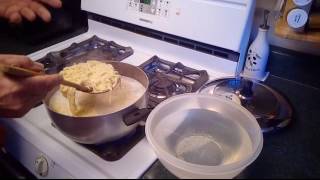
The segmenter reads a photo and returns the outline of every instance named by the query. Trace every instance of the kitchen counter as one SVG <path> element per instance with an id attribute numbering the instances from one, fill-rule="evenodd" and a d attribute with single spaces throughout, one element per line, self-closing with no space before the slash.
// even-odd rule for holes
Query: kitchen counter
<path id="1" fill-rule="evenodd" d="M 267 82 L 268 85 L 276 89 L 287 97 L 292 104 L 295 111 L 293 123 L 288 128 L 273 134 L 265 135 L 263 151 L 255 162 L 251 165 L 241 174 L 237 178 L 241 179 L 266 178 L 315 178 L 320 177 L 320 146 L 318 137 L 320 137 L 320 90 L 318 89 L 274 76 L 270 76 Z M 158 160 L 146 173 L 143 177 L 145 179 L 171 179 L 176 177 L 166 170 Z"/>

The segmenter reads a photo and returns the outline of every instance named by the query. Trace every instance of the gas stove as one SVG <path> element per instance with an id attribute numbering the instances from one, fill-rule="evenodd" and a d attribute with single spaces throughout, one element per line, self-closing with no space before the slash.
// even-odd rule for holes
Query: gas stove
<path id="1" fill-rule="evenodd" d="M 150 79 L 149 98 L 149 108 L 153 108 L 164 100 L 178 94 L 195 92 L 203 84 L 209 80 L 235 75 L 237 65 L 244 61 L 245 53 L 250 33 L 254 7 L 254 0 L 230 0 L 204 1 L 182 0 L 153 0 L 147 1 L 119 0 L 115 1 L 93 0 L 82 0 L 82 9 L 89 13 L 89 27 L 88 32 L 33 53 L 28 56 L 33 60 L 38 60 L 46 66 L 47 73 L 54 73 L 73 63 L 89 59 L 110 60 L 120 61 L 141 67 L 148 75 Z M 140 178 L 158 158 L 145 138 L 143 127 L 139 127 L 135 133 L 115 143 L 98 146 L 87 146 L 76 143 L 65 136 L 52 126 L 50 118 L 44 106 L 40 105 L 21 118 L 15 119 L 0 119 L 7 126 L 8 132 L 6 150 L 38 178 Z"/>
<path id="2" fill-rule="evenodd" d="M 207 82 L 209 78 L 208 73 L 204 70 L 196 70 L 185 66 L 181 63 L 173 63 L 169 61 L 163 60 L 156 56 L 155 56 L 139 66 L 148 76 L 150 80 L 150 85 L 148 89 L 148 108 L 153 108 L 160 103 L 170 97 L 181 94 L 194 92 Z M 104 40 L 96 36 L 94 36 L 80 43 L 73 43 L 69 48 L 49 53 L 44 57 L 36 61 L 44 65 L 46 73 L 57 73 L 63 69 L 63 67 L 73 64 L 90 60 L 115 61 L 122 61 L 133 54 L 133 49 L 130 47 L 125 47 L 112 41 Z M 135 132 L 117 141 L 98 145 L 81 145 L 86 148 L 104 160 L 112 162 L 117 161 L 124 157 L 137 143 L 145 137 L 144 127 L 140 126 Z M 140 121 L 144 121 L 147 119 L 143 119 Z M 53 123 L 52 127 L 56 127 Z"/>

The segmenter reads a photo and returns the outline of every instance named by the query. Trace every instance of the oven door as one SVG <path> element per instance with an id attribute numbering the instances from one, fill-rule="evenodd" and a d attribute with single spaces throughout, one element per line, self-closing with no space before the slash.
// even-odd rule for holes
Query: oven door
<path id="1" fill-rule="evenodd" d="M 35 179 L 35 177 L 22 165 L 9 154 L 4 152 L 3 148 L 0 152 L 0 179 L 4 178 L 23 179 Z"/>
<path id="2" fill-rule="evenodd" d="M 52 15 L 52 21 L 49 23 L 45 23 L 37 18 L 37 20 L 33 22 L 29 22 L 25 21 L 18 25 L 11 25 L 4 20 L 0 19 L 0 54 L 30 54 L 34 52 L 45 48 L 81 34 L 86 32 L 88 29 L 88 21 L 87 14 L 81 10 L 81 1 L 75 1 L 63 0 L 63 8 L 57 9 L 49 8 Z"/>

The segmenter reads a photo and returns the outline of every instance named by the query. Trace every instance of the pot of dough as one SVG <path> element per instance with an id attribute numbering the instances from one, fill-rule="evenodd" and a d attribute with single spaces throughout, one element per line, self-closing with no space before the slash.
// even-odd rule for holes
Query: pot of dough
<path id="1" fill-rule="evenodd" d="M 65 135 L 74 141 L 83 144 L 101 144 L 118 140 L 126 136 L 135 131 L 143 117 L 139 117 L 142 113 L 136 113 L 147 107 L 147 97 L 146 93 L 149 85 L 149 81 L 147 76 L 144 71 L 137 67 L 129 64 L 119 62 L 107 61 L 103 62 L 104 65 L 100 66 L 102 61 L 86 61 L 88 62 L 76 64 L 82 66 L 76 70 L 77 77 L 70 78 L 72 70 L 71 67 L 76 67 L 74 64 L 67 69 L 60 72 L 64 78 L 77 83 L 80 83 L 79 79 L 81 75 L 90 77 L 93 82 L 101 86 L 101 81 L 107 86 L 103 78 L 106 73 L 114 73 L 114 77 L 110 80 L 111 84 L 119 76 L 120 82 L 109 92 L 98 94 L 91 94 L 78 91 L 64 86 L 58 87 L 49 93 L 45 99 L 44 103 L 55 127 Z M 84 84 L 91 82 L 80 82 Z M 87 67 L 94 68 L 90 70 Z"/>

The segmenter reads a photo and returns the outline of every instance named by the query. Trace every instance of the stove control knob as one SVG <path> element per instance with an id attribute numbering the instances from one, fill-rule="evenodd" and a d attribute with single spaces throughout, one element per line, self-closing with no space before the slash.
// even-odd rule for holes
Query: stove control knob
<path id="1" fill-rule="evenodd" d="M 46 158 L 42 156 L 38 157 L 35 161 L 35 169 L 36 173 L 42 177 L 47 177 L 49 172 L 49 167 L 48 162 Z"/>

